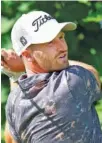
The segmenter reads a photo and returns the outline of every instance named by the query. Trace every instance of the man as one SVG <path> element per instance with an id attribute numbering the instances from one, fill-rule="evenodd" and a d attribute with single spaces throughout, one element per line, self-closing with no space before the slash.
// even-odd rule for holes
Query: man
<path id="1" fill-rule="evenodd" d="M 75 62 L 68 60 L 68 48 L 66 43 L 64 39 L 64 35 L 63 30 L 72 30 L 76 29 L 76 24 L 69 22 L 63 23 L 59 23 L 47 13 L 40 11 L 35 11 L 24 15 L 19 18 L 13 27 L 11 35 L 13 47 L 16 52 L 22 59 L 25 67 L 26 73 L 21 76 L 17 81 L 19 86 L 14 90 L 9 95 L 6 107 L 6 115 L 8 123 L 10 133 L 16 143 L 61 143 L 91 143 L 95 142 L 102 143 L 102 132 L 100 128 L 99 120 L 93 104 L 97 100 L 101 98 L 100 89 L 100 84 L 97 72 L 92 66 L 79 62 Z"/>

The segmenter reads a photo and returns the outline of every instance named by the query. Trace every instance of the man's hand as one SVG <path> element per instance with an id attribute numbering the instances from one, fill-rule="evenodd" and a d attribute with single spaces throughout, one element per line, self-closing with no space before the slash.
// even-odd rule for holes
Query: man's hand
<path id="1" fill-rule="evenodd" d="M 21 58 L 12 50 L 8 50 L 2 49 L 1 52 L 1 65 L 5 68 L 10 71 L 17 72 L 21 72 L 25 71 L 25 67 Z"/>

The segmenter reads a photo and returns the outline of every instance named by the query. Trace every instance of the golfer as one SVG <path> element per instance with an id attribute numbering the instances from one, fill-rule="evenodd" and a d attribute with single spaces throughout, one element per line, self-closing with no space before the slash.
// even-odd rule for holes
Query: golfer
<path id="1" fill-rule="evenodd" d="M 100 83 L 98 75 L 96 70 L 90 65 L 85 64 L 80 62 L 70 61 L 68 58 L 68 47 L 64 38 L 65 35 L 63 31 L 68 31 L 76 29 L 76 24 L 71 22 L 58 23 L 52 16 L 45 12 L 41 11 L 34 11 L 27 14 L 22 15 L 17 21 L 14 25 L 11 34 L 11 36 L 13 47 L 17 55 L 21 57 L 25 68 L 26 73 L 20 76 L 17 81 L 18 87 L 13 90 L 9 95 L 6 107 L 6 116 L 8 124 L 9 132 L 13 139 L 15 143 L 102 143 L 102 133 L 98 117 L 93 103 L 101 98 L 100 87 Z"/>

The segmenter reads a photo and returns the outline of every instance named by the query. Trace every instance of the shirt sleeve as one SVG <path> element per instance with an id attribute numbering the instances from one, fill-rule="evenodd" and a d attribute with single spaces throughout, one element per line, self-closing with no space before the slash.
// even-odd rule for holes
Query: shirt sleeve
<path id="1" fill-rule="evenodd" d="M 94 75 L 93 74 L 93 73 L 86 69 L 80 66 L 74 65 L 76 66 L 70 66 L 69 71 L 68 69 L 70 76 L 71 74 L 71 80 L 72 78 L 71 83 L 72 88 L 74 86 L 75 89 L 76 87 L 75 92 L 77 93 L 81 93 L 82 91 L 82 93 L 87 95 L 89 97 L 87 98 L 89 103 L 93 103 L 93 102 L 98 100 L 102 98 L 102 94 L 97 81 Z"/>
<path id="2" fill-rule="evenodd" d="M 93 102 L 92 103 L 96 101 L 101 99 L 102 97 L 102 93 L 98 83 L 94 75 L 91 71 L 85 70 L 86 76 L 86 81 L 85 79 L 86 83 L 85 82 L 88 91 L 90 95 L 90 97 L 89 102 Z"/>
<path id="3" fill-rule="evenodd" d="M 9 131 L 14 140 L 18 143 L 21 143 L 20 138 L 17 132 L 16 133 L 15 124 L 15 116 L 13 110 L 14 110 L 13 103 L 15 99 L 16 96 L 14 95 L 16 95 L 14 90 L 9 94 L 8 98 L 5 110 L 6 110 L 6 119 L 8 123 L 8 125 Z"/>

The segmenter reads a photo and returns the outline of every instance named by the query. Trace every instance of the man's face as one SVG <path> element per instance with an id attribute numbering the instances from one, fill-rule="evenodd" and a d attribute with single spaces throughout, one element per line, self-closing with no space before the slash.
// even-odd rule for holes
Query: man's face
<path id="1" fill-rule="evenodd" d="M 31 44 L 30 49 L 33 49 L 30 51 L 33 59 L 35 61 L 39 64 L 39 66 L 49 72 L 50 71 L 54 71 L 63 69 L 67 67 L 68 67 L 68 48 L 64 38 L 64 33 L 62 32 L 60 32 L 56 37 L 55 39 L 48 43 L 42 44 L 32 45 Z"/>

